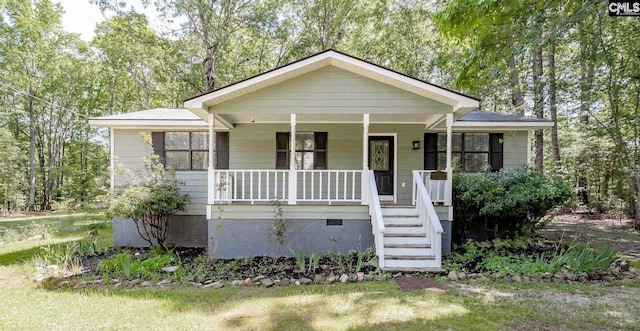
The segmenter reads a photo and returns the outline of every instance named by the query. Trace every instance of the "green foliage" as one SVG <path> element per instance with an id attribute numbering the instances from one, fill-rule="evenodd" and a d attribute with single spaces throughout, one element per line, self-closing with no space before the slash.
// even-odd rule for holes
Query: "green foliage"
<path id="1" fill-rule="evenodd" d="M 107 259 L 100 261 L 99 266 L 102 273 L 112 277 L 136 278 L 153 279 L 157 279 L 163 276 L 162 269 L 175 261 L 175 255 L 173 251 L 165 251 L 156 249 L 150 251 L 142 258 L 135 257 L 131 252 L 127 251 L 117 254 Z"/>
<path id="2" fill-rule="evenodd" d="M 283 245 L 284 244 L 286 228 L 287 228 L 287 220 L 284 216 L 284 211 L 282 206 L 278 198 L 271 201 L 271 205 L 274 209 L 274 215 L 275 221 L 273 229 L 273 233 L 276 237 L 276 239 L 279 245 Z"/>
<path id="3" fill-rule="evenodd" d="M 595 248 L 583 245 L 572 245 L 562 254 L 556 257 L 555 265 L 563 265 L 569 270 L 575 273 L 586 272 L 592 272 L 598 270 L 604 270 L 617 259 L 617 251 L 611 247 Z"/>
<path id="4" fill-rule="evenodd" d="M 298 267 L 298 269 L 300 272 L 304 272 L 306 269 L 306 260 L 303 252 L 298 252 L 290 248 L 290 250 L 295 260 Z"/>
<path id="5" fill-rule="evenodd" d="M 615 248 L 595 248 L 583 245 L 572 244 L 568 247 L 563 247 L 559 244 L 549 250 L 539 251 L 532 249 L 534 242 L 522 238 L 512 240 L 499 240 L 480 242 L 468 241 L 455 252 L 445 258 L 444 265 L 451 270 L 462 270 L 473 272 L 497 273 L 510 276 L 517 275 L 534 277 L 542 273 L 553 273 L 563 270 L 579 275 L 584 272 L 591 272 L 599 270 L 606 270 L 617 257 Z"/>
<path id="6" fill-rule="evenodd" d="M 454 240 L 459 243 L 465 240 L 470 233 L 476 232 L 485 238 L 514 237 L 520 235 L 532 235 L 540 225 L 541 218 L 550 210 L 568 200 L 572 193 L 568 184 L 558 178 L 546 176 L 527 167 L 497 172 L 485 172 L 478 174 L 469 174 L 459 173 L 455 175 L 453 180 L 454 218 Z"/>
<path id="7" fill-rule="evenodd" d="M 175 172 L 166 169 L 157 155 L 152 155 L 144 161 L 145 169 L 144 173 L 124 171 L 128 183 L 114 190 L 108 211 L 113 215 L 126 219 L 131 219 L 135 222 L 139 235 L 151 245 L 163 246 L 168 236 L 168 218 L 179 211 L 184 211 L 190 199 L 189 195 L 180 193 L 180 183 L 175 177 Z"/>

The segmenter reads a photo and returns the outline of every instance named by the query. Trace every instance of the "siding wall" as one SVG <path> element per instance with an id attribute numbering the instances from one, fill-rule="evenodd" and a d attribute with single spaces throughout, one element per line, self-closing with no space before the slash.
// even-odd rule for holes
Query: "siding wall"
<path id="1" fill-rule="evenodd" d="M 379 113 L 389 113 L 389 109 L 400 109 L 405 113 L 442 113 L 452 110 L 449 106 L 397 88 L 352 73 L 335 67 L 329 66 L 259 90 L 242 97 L 236 98 L 213 106 L 210 110 L 217 113 L 233 113 L 238 112 L 256 114 L 267 114 L 313 113 L 324 114 L 329 113 L 350 114 Z"/>
<path id="2" fill-rule="evenodd" d="M 504 141 L 503 145 L 504 149 L 504 168 L 508 169 L 521 167 L 520 166 L 527 164 L 527 145 L 528 131 L 524 131 L 510 131 L 504 132 Z"/>
<path id="3" fill-rule="evenodd" d="M 130 130 L 116 129 L 114 132 L 114 140 L 116 160 L 116 169 L 120 163 L 127 169 L 143 169 L 143 158 L 149 155 L 150 151 L 147 147 L 140 133 L 151 134 L 151 130 Z M 181 188 L 182 192 L 191 195 L 191 203 L 187 206 L 187 210 L 180 214 L 185 215 L 205 215 L 207 202 L 207 171 L 176 171 L 176 178 L 185 183 Z M 116 171 L 115 181 L 115 185 L 122 185 L 124 179 Z"/>

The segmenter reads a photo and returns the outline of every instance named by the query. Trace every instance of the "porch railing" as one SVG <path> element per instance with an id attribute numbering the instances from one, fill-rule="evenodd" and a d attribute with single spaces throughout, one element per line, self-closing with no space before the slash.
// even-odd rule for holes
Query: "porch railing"
<path id="1" fill-rule="evenodd" d="M 439 268 L 441 264 L 441 245 L 443 229 L 429 194 L 424 183 L 424 180 L 419 170 L 413 170 L 413 185 L 415 186 L 416 208 L 418 213 L 419 219 L 423 222 L 423 226 L 426 232 L 427 238 L 429 238 L 431 242 L 431 247 L 436 257 L 435 263 Z"/>
<path id="2" fill-rule="evenodd" d="M 213 178 L 209 185 L 213 185 L 214 203 L 239 202 L 255 203 L 260 202 L 266 202 L 276 199 L 283 201 L 289 201 L 291 193 L 289 170 L 214 170 L 212 174 Z M 325 202 L 329 203 L 340 202 L 360 202 L 362 198 L 361 190 L 362 170 L 297 170 L 296 175 L 296 185 L 294 185 L 296 201 L 307 202 Z"/>
<path id="3" fill-rule="evenodd" d="M 372 228 L 372 233 L 374 237 L 374 241 L 380 269 L 385 267 L 384 238 L 385 227 L 381 209 L 375 177 L 373 170 L 370 170 L 369 175 L 368 195 L 369 199 L 369 213 L 371 218 Z"/>
<path id="4" fill-rule="evenodd" d="M 326 202 L 330 203 L 335 202 L 360 202 L 361 198 L 360 189 L 361 189 L 362 171 L 360 170 L 296 170 L 298 184 L 297 201 L 308 202 Z"/>
<path id="5" fill-rule="evenodd" d="M 431 198 L 433 203 L 441 203 L 445 205 L 451 205 L 451 182 L 446 172 L 442 172 L 435 170 L 414 170 L 413 172 L 418 174 L 427 192 Z M 417 187 L 414 182 L 412 194 L 412 201 L 415 206 L 417 197 L 416 195 L 417 191 Z"/>

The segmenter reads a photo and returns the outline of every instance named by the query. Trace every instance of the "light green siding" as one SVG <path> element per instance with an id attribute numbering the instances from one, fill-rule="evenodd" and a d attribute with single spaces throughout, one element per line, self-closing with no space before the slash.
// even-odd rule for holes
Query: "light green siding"
<path id="1" fill-rule="evenodd" d="M 116 129 L 114 132 L 114 151 L 116 158 L 116 169 L 122 166 L 127 169 L 143 169 L 143 158 L 148 156 L 150 152 L 141 134 L 146 134 L 150 136 L 151 130 L 132 130 Z M 206 211 L 207 197 L 207 171 L 176 171 L 176 178 L 185 184 L 181 187 L 182 193 L 188 193 L 191 197 L 191 203 L 187 206 L 187 211 L 181 214 L 188 215 L 204 215 Z M 115 186 L 122 185 L 123 179 L 116 170 L 115 182 Z"/>
<path id="2" fill-rule="evenodd" d="M 329 66 L 250 93 L 244 96 L 227 101 L 214 106 L 210 110 L 216 113 L 238 113 L 265 114 L 316 113 L 320 114 L 337 113 L 365 114 L 388 113 L 392 110 L 398 110 L 403 113 L 444 113 L 450 111 L 452 107 L 374 80 L 335 67 Z"/>
<path id="3" fill-rule="evenodd" d="M 517 168 L 528 163 L 527 156 L 527 146 L 528 132 L 523 130 L 511 131 L 504 132 L 504 141 L 503 145 L 504 149 L 503 154 L 503 165 L 505 169 Z"/>

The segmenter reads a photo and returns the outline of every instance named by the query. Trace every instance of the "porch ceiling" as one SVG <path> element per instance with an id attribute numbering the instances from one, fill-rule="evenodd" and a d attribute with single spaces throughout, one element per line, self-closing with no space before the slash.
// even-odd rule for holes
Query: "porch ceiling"
<path id="1" fill-rule="evenodd" d="M 406 114 L 370 114 L 369 123 L 383 123 L 387 124 L 391 123 L 400 124 L 422 124 L 427 125 L 432 122 L 439 120 L 443 114 L 422 114 L 408 113 Z M 261 114 L 220 114 L 216 116 L 232 124 L 243 123 L 290 123 L 291 118 L 289 114 Z M 297 114 L 296 123 L 363 123 L 363 114 L 349 114 L 315 113 L 313 114 Z"/>

